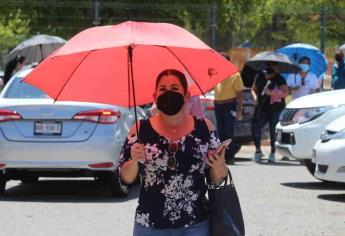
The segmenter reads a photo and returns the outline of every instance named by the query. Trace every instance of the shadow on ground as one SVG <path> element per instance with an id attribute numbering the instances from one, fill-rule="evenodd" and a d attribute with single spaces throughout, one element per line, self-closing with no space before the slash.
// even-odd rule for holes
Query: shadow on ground
<path id="1" fill-rule="evenodd" d="M 262 160 L 258 162 L 258 164 L 263 165 L 281 166 L 300 166 L 302 165 L 298 162 L 294 161 L 277 161 L 273 163 L 271 162 L 266 161 L 268 160 Z"/>
<path id="2" fill-rule="evenodd" d="M 139 186 L 133 186 L 127 197 L 120 197 L 112 196 L 108 188 L 104 185 L 92 180 L 41 180 L 36 183 L 28 184 L 20 184 L 7 188 L 4 195 L 0 197 L 0 201 L 40 202 L 79 202 L 106 203 L 123 202 L 132 200 L 138 197 L 139 190 Z"/>
<path id="3" fill-rule="evenodd" d="M 250 162 L 253 160 L 250 158 L 240 157 L 236 157 L 234 158 L 235 162 Z"/>
<path id="4" fill-rule="evenodd" d="M 291 183 L 281 183 L 281 185 L 288 187 L 296 188 L 301 189 L 320 190 L 345 190 L 345 186 L 344 184 L 325 182 L 293 182 Z"/>
<path id="5" fill-rule="evenodd" d="M 341 202 L 345 203 L 345 194 L 321 194 L 323 195 L 318 195 L 318 198 L 324 200 L 332 201 L 337 202 Z"/>

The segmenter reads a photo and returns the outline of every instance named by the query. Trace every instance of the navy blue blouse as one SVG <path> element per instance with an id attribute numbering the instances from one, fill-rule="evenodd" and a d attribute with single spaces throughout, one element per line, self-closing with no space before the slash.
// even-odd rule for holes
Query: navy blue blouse
<path id="1" fill-rule="evenodd" d="M 178 141 L 179 148 L 175 155 L 177 161 L 175 170 L 169 169 L 167 163 L 170 154 L 168 152 L 169 139 L 157 133 L 153 128 L 149 120 L 141 120 L 139 130 L 140 143 L 145 144 L 146 161 L 139 196 L 139 204 L 136 211 L 135 221 L 139 224 L 145 227 L 160 229 L 186 227 L 205 221 L 208 217 L 207 200 L 205 196 L 207 189 L 205 178 L 205 174 L 206 166 L 205 159 L 209 150 L 214 150 L 220 145 L 215 131 L 209 131 L 203 118 L 198 118 L 194 117 L 194 129 Z M 131 159 L 130 150 L 132 145 L 137 141 L 137 136 L 132 137 L 127 137 L 121 152 L 119 161 L 117 166 L 121 169 L 121 166 L 127 161 Z"/>

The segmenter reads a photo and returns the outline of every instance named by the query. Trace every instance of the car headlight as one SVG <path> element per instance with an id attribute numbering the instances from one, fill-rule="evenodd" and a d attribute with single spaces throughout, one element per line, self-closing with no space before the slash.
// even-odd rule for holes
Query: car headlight
<path id="1" fill-rule="evenodd" d="M 326 142 L 332 139 L 345 139 L 345 129 L 343 130 L 342 130 L 338 132 L 337 132 L 326 130 L 321 134 L 320 138 L 322 142 Z"/>
<path id="2" fill-rule="evenodd" d="M 324 106 L 322 107 L 306 108 L 300 109 L 295 113 L 292 119 L 295 122 L 300 124 L 308 122 L 313 120 L 319 117 L 323 114 L 334 107 L 330 106 Z"/>

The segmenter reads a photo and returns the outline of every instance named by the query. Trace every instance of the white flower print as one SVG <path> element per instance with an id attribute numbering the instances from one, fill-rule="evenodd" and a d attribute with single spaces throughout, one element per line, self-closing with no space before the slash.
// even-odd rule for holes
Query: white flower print
<path id="1" fill-rule="evenodd" d="M 217 137 L 214 131 L 211 131 L 210 134 L 209 149 L 210 150 L 216 150 L 220 144 L 220 140 Z"/>
<path id="2" fill-rule="evenodd" d="M 137 223 L 143 225 L 141 226 L 149 227 L 149 216 L 148 212 L 147 214 L 141 213 L 143 214 L 137 213 L 136 216 L 136 221 Z"/>
<path id="3" fill-rule="evenodd" d="M 171 177 L 170 181 L 169 179 L 169 183 L 165 185 L 161 192 L 165 198 L 165 203 L 163 213 L 164 216 L 168 216 L 169 220 L 173 223 L 181 217 L 181 212 L 185 212 L 192 218 L 196 218 L 193 214 L 193 209 L 194 203 L 198 198 L 199 194 L 190 190 L 190 189 L 193 184 L 193 176 L 188 176 L 184 179 L 182 174 Z"/>

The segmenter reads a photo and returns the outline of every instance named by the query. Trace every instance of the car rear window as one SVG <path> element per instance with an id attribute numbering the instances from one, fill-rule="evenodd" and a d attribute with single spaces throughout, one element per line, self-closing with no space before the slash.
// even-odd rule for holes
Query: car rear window
<path id="1" fill-rule="evenodd" d="M 39 89 L 32 86 L 24 82 L 23 81 L 24 77 L 18 77 L 13 79 L 9 85 L 10 86 L 6 92 L 4 96 L 6 98 L 26 98 L 30 99 L 43 98 L 49 98 L 49 96 Z"/>

